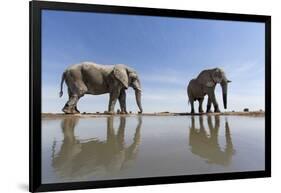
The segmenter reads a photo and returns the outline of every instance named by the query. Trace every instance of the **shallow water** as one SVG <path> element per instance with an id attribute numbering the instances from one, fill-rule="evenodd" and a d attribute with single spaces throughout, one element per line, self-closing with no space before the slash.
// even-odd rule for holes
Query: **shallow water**
<path id="1" fill-rule="evenodd" d="M 265 161 L 264 152 L 264 133 L 265 128 L 264 117 L 230 116 L 135 116 L 124 117 L 117 116 L 113 117 L 84 118 L 42 119 L 42 183 L 52 183 L 78 181 L 86 181 L 112 179 L 182 175 L 214 173 L 264 170 Z"/>

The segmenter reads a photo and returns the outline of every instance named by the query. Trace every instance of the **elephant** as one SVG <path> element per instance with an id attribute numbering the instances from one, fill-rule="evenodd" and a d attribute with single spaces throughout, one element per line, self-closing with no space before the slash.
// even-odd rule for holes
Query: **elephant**
<path id="1" fill-rule="evenodd" d="M 203 123 L 203 116 L 199 116 L 199 128 L 195 128 L 195 120 L 193 116 L 191 118 L 191 125 L 189 135 L 189 144 L 191 148 L 191 152 L 207 160 L 208 163 L 212 163 L 225 166 L 230 165 L 231 159 L 235 152 L 232 141 L 229 124 L 226 118 L 225 123 L 225 136 L 226 144 L 224 150 L 220 147 L 219 140 L 220 117 L 217 114 L 215 117 L 215 125 L 213 127 L 212 116 L 208 115 L 207 119 L 209 131 L 209 135 L 206 131 L 205 127 Z"/>
<path id="2" fill-rule="evenodd" d="M 214 69 L 209 69 L 201 71 L 197 78 L 190 80 L 190 81 L 187 87 L 187 93 L 189 100 L 190 105 L 191 103 L 191 113 L 194 114 L 194 101 L 198 100 L 199 102 L 199 110 L 198 108 L 199 113 L 203 113 L 202 105 L 204 98 L 205 95 L 208 95 L 207 109 L 206 112 L 209 113 L 211 109 L 211 105 L 213 104 L 215 113 L 216 112 L 220 112 L 220 111 L 216 98 L 215 93 L 215 89 L 217 82 L 221 85 L 223 97 L 223 102 L 225 110 L 227 107 L 227 92 L 228 85 L 231 81 L 227 79 L 225 74 L 223 70 L 219 68 L 212 68 Z"/>
<path id="3" fill-rule="evenodd" d="M 63 141 L 58 150 L 56 150 L 57 145 L 57 141 L 54 141 L 52 151 L 52 166 L 56 174 L 63 180 L 89 180 L 89 178 L 102 178 L 106 176 L 111 176 L 132 165 L 137 156 L 139 146 L 141 142 L 141 135 L 142 117 L 138 115 L 137 124 L 132 143 L 127 145 L 126 146 L 125 139 L 126 117 L 122 116 L 119 117 L 120 121 L 119 127 L 116 132 L 114 128 L 114 117 L 112 116 L 107 117 L 106 121 L 107 121 L 106 135 L 105 139 L 101 140 L 93 136 L 92 138 L 86 139 L 76 139 L 78 138 L 75 134 L 75 129 L 79 121 L 79 117 L 72 117 L 74 116 L 64 118 L 61 123 L 61 127 L 63 135 Z"/>
<path id="4" fill-rule="evenodd" d="M 60 87 L 60 91 L 59 96 L 61 97 L 63 94 L 63 84 L 65 80 L 68 90 L 69 99 L 63 108 L 62 111 L 67 114 L 73 114 L 80 113 L 77 108 L 77 104 L 78 100 L 86 94 L 99 95 L 109 93 L 109 98 L 108 113 L 113 115 L 114 109 L 117 99 L 119 100 L 122 115 L 123 114 L 127 114 L 126 103 L 126 89 L 131 86 L 135 91 L 135 95 L 137 104 L 139 109 L 139 114 L 143 111 L 141 103 L 141 84 L 137 72 L 133 69 L 127 66 L 122 64 L 110 65 L 104 65 L 98 64 L 91 62 L 81 62 L 83 63 L 76 64 L 69 67 L 65 70 L 62 76 Z"/>

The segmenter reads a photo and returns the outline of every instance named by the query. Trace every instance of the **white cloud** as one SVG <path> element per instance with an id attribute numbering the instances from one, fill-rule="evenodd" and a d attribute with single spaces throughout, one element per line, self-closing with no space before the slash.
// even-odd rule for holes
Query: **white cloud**
<path id="1" fill-rule="evenodd" d="M 222 67 L 225 71 L 227 76 L 229 76 L 229 79 L 238 79 L 242 77 L 251 77 L 251 75 L 255 75 L 258 73 L 264 73 L 264 64 L 257 61 L 245 61 L 247 62 L 235 63 L 231 62 L 231 63 L 224 64 Z M 257 77 L 255 78 L 259 78 L 261 77 Z M 251 80 L 250 78 L 249 81 Z"/>
<path id="2" fill-rule="evenodd" d="M 150 73 L 140 74 L 141 80 L 142 82 L 151 83 L 155 83 L 172 84 L 176 86 L 182 85 L 185 86 L 187 85 L 189 80 L 193 78 L 195 78 L 189 73 L 191 72 L 182 72 L 177 70 L 177 71 L 172 68 L 163 68 L 165 69 L 161 69 L 161 71 L 156 69 L 150 71 Z"/>

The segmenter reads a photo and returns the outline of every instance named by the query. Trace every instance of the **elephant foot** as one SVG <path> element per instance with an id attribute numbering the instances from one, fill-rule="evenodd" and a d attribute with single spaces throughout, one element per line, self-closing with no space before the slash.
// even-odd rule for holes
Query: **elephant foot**
<path id="1" fill-rule="evenodd" d="M 114 115 L 116 113 L 113 111 L 105 111 L 104 114 L 110 115 Z"/>
<path id="2" fill-rule="evenodd" d="M 80 111 L 73 110 L 73 113 L 71 114 L 80 114 Z"/>
<path id="3" fill-rule="evenodd" d="M 214 111 L 214 112 L 218 113 L 221 112 L 219 108 L 217 106 Z"/>
<path id="4" fill-rule="evenodd" d="M 61 110 L 66 114 L 79 114 L 80 112 L 74 108 L 67 105 L 65 105 L 65 107 Z"/>
<path id="5" fill-rule="evenodd" d="M 66 114 L 72 114 L 72 112 L 71 111 L 67 109 L 63 109 L 62 111 Z"/>
<path id="6" fill-rule="evenodd" d="M 205 112 L 201 109 L 199 109 L 199 113 L 203 113 Z"/>
<path id="7" fill-rule="evenodd" d="M 75 105 L 75 112 L 76 114 L 80 114 L 80 112 Z"/>
<path id="8" fill-rule="evenodd" d="M 138 111 L 138 114 L 142 114 L 142 111 Z"/>
<path id="9" fill-rule="evenodd" d="M 190 110 L 192 111 L 189 113 L 194 114 L 195 113 L 194 110 Z"/>
<path id="10" fill-rule="evenodd" d="M 121 111 L 120 114 L 128 114 L 128 112 L 126 111 Z"/>
<path id="11" fill-rule="evenodd" d="M 208 104 L 207 106 L 206 113 L 212 113 L 211 109 L 211 105 Z"/>

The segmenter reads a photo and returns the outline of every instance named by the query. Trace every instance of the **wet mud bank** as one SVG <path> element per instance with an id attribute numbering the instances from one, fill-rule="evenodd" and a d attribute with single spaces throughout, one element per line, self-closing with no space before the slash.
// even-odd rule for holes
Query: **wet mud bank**
<path id="1" fill-rule="evenodd" d="M 86 113 L 74 114 L 54 113 L 42 113 L 42 118 L 45 119 L 53 119 L 60 118 L 73 117 L 86 118 L 93 117 L 91 118 L 100 117 L 120 116 L 130 117 L 131 116 L 198 116 L 205 115 L 210 116 L 214 115 L 229 116 L 245 116 L 262 117 L 265 115 L 265 111 L 251 111 L 249 112 L 230 112 L 210 113 L 197 113 L 193 114 L 184 112 L 180 113 L 168 112 L 146 113 L 138 114 L 140 113 L 120 114 L 116 114 L 118 113 L 113 114 L 101 113 Z"/>

